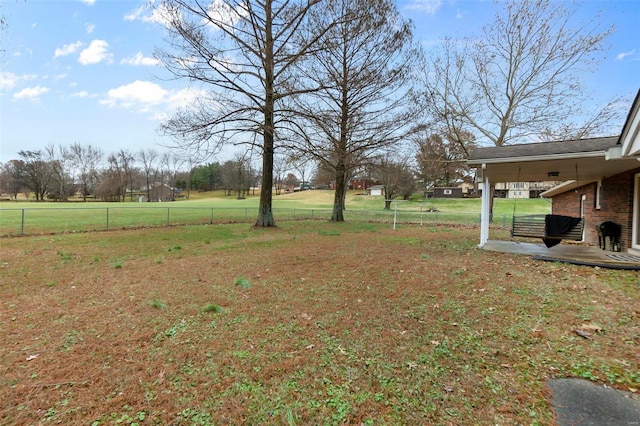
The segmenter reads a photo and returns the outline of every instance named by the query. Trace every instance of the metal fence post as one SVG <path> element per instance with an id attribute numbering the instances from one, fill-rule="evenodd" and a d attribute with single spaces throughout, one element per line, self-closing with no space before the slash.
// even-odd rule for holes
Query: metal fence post
<path id="1" fill-rule="evenodd" d="M 21 217 L 22 215 L 21 222 L 21 235 L 24 235 L 25 214 L 25 210 L 23 207 Z"/>
<path id="2" fill-rule="evenodd" d="M 170 207 L 167 207 L 167 226 L 171 225 L 170 224 Z"/>
<path id="3" fill-rule="evenodd" d="M 106 230 L 109 230 L 109 208 L 106 208 Z"/>
<path id="4" fill-rule="evenodd" d="M 212 207 L 211 209 L 210 224 L 213 224 L 214 218 L 214 210 Z"/>

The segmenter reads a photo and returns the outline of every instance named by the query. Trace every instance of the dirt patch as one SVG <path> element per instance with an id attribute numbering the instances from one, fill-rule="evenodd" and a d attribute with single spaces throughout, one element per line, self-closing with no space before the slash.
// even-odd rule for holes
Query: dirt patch
<path id="1" fill-rule="evenodd" d="M 450 424 L 548 424 L 554 422 L 545 384 L 547 378 L 577 376 L 628 390 L 640 389 L 640 310 L 637 273 L 539 262 L 526 258 L 476 250 L 478 229 L 447 227 L 405 227 L 395 231 L 384 225 L 294 222 L 275 229 L 256 230 L 240 224 L 3 239 L 0 275 L 0 416 L 6 424 L 63 423 L 94 424 L 192 424 L 323 423 L 378 424 L 421 423 Z M 579 336 L 574 330 L 592 324 L 590 340 Z"/>

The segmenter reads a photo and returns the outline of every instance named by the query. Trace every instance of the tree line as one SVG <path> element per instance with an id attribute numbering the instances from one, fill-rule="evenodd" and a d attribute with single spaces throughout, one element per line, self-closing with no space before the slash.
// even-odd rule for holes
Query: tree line
<path id="1" fill-rule="evenodd" d="M 17 158 L 0 165 L 0 192 L 16 199 L 20 193 L 28 198 L 32 195 L 36 201 L 52 200 L 61 202 L 78 195 L 86 202 L 88 198 L 106 201 L 133 201 L 135 197 L 143 196 L 146 201 L 156 201 L 152 195 L 158 186 L 166 186 L 171 200 L 175 200 L 177 196 L 189 197 L 190 191 L 225 190 L 228 195 L 235 193 L 240 198 L 247 194 L 259 175 L 249 162 L 238 159 L 201 165 L 194 165 L 177 155 L 152 149 L 143 149 L 136 152 L 125 150 L 106 155 L 100 148 L 76 143 L 69 146 L 47 146 L 44 150 L 20 151 Z"/>
<path id="2" fill-rule="evenodd" d="M 49 145 L 42 150 L 18 152 L 18 158 L 0 165 L 0 192 L 16 199 L 22 193 L 27 199 L 32 195 L 36 201 L 52 200 L 62 202 L 79 195 L 86 202 L 88 198 L 106 201 L 132 201 L 135 197 L 144 196 L 145 201 L 155 201 L 152 193 L 157 185 L 166 185 L 173 201 L 177 196 L 188 198 L 191 191 L 205 191 L 224 190 L 227 195 L 242 199 L 260 187 L 261 172 L 250 158 L 240 155 L 221 163 L 217 161 L 194 165 L 193 159 L 184 159 L 174 152 L 163 152 L 152 149 L 142 149 L 136 152 L 122 150 L 107 155 L 98 147 L 74 143 L 69 146 Z M 400 196 L 406 199 L 416 192 L 423 191 L 432 186 L 453 186 L 468 176 L 469 170 L 457 145 L 435 134 L 423 137 L 414 137 L 416 148 L 414 156 L 387 158 L 360 167 L 346 177 L 364 176 L 370 181 L 381 182 L 389 198 Z M 277 195 L 307 183 L 316 188 L 327 189 L 336 185 L 333 171 L 299 157 L 276 155 L 274 159 L 274 189 Z"/>

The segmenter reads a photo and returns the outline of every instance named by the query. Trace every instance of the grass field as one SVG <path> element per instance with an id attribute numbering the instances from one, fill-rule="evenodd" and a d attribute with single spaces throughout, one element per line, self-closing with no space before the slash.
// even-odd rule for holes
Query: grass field
<path id="1" fill-rule="evenodd" d="M 293 425 L 320 424 L 550 425 L 554 423 L 546 379 L 575 376 L 627 390 L 640 390 L 640 298 L 637 272 L 615 271 L 537 261 L 522 257 L 477 250 L 477 228 L 461 226 L 403 226 L 395 231 L 384 224 L 292 221 L 271 229 L 254 229 L 247 223 L 3 238 L 0 283 L 0 418 L 3 425 L 43 424 L 144 425 L 284 424 Z M 587 330 L 591 339 L 578 336 L 577 329 Z"/>
<path id="2" fill-rule="evenodd" d="M 193 193 L 191 199 L 167 203 L 137 203 L 71 202 L 65 203 L 5 202 L 0 205 L 0 235 L 16 235 L 69 232 L 183 224 L 198 224 L 254 221 L 257 215 L 259 196 L 250 196 L 242 200 L 216 192 L 203 194 Z M 395 219 L 402 223 L 446 223 L 479 224 L 480 199 L 433 199 L 410 202 L 399 201 L 392 203 L 392 210 L 384 210 L 384 198 L 361 195 L 352 191 L 347 198 L 346 220 L 355 221 L 377 221 L 389 223 Z M 276 221 L 306 219 L 330 219 L 333 197 L 333 191 L 306 191 L 274 196 L 273 207 Z M 548 201 L 536 199 L 512 200 L 500 199 L 495 202 L 495 223 L 506 228 L 514 211 L 519 214 L 548 213 L 550 208 Z"/>

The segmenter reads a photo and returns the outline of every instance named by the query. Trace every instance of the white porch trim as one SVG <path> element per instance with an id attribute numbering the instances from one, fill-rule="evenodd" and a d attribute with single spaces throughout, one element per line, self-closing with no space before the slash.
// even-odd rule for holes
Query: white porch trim
<path id="1" fill-rule="evenodd" d="M 482 163 L 482 169 L 483 188 L 481 200 L 481 212 L 480 235 L 480 242 L 479 247 L 482 248 L 487 242 L 489 238 L 490 212 L 490 205 L 491 189 L 489 177 L 486 168 L 486 163 Z"/>

